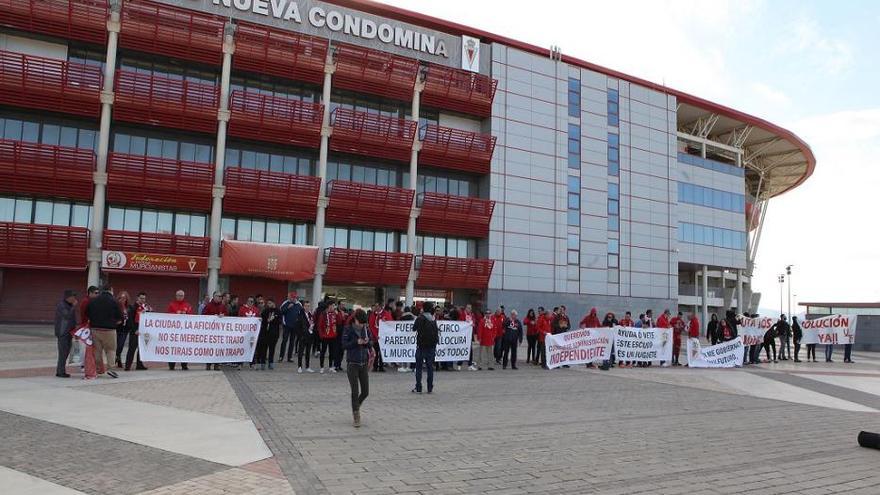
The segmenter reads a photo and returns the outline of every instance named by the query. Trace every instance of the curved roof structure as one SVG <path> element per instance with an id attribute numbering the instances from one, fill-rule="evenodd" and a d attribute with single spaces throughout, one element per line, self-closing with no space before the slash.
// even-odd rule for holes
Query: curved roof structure
<path id="1" fill-rule="evenodd" d="M 570 56 L 562 55 L 563 62 L 601 73 L 675 96 L 679 104 L 678 115 L 678 130 L 700 129 L 700 137 L 744 149 L 744 163 L 750 194 L 760 199 L 768 199 L 784 193 L 803 183 L 814 171 L 816 160 L 809 146 L 795 134 L 765 120 L 707 100 Z M 496 42 L 506 46 L 549 57 L 550 50 L 492 33 L 370 0 L 328 0 L 335 4 L 453 34 L 475 36 L 486 42 Z"/>

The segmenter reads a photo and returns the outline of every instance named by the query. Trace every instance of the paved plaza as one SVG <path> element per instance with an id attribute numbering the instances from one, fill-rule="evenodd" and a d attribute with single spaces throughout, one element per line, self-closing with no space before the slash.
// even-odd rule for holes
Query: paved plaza
<path id="1" fill-rule="evenodd" d="M 172 372 L 158 362 L 145 372 L 120 372 L 120 378 L 84 382 L 78 369 L 69 368 L 74 378 L 54 379 L 54 341 L 48 328 L 7 326 L 0 329 L 0 490 L 3 494 L 369 494 L 390 493 L 459 494 L 482 493 L 722 494 L 735 493 L 773 494 L 880 493 L 880 451 L 860 448 L 855 441 L 859 430 L 880 431 L 880 354 L 855 353 L 856 364 L 772 364 L 738 370 L 616 369 L 606 372 L 579 367 L 548 372 L 522 363 L 519 370 L 437 372 L 434 395 L 411 394 L 413 375 L 393 372 L 370 374 L 370 395 L 362 409 L 364 425 L 358 431 L 351 427 L 348 384 L 344 374 L 297 374 L 290 363 L 271 371 L 205 371 L 203 366 Z"/>

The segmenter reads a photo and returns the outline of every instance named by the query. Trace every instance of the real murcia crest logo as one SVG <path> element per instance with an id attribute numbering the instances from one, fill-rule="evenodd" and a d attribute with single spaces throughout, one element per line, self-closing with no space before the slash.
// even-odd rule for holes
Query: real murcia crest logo
<path id="1" fill-rule="evenodd" d="M 480 40 L 474 37 L 463 35 L 462 38 L 462 69 L 474 72 L 479 72 L 480 58 Z"/>
<path id="2" fill-rule="evenodd" d="M 266 266 L 268 271 L 276 271 L 278 268 L 278 264 L 279 260 L 277 256 L 275 255 L 270 255 L 267 259 L 267 264 Z"/>

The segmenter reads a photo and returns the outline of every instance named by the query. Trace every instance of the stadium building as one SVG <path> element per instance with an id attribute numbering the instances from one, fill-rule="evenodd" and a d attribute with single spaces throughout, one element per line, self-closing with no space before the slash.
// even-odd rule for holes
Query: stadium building
<path id="1" fill-rule="evenodd" d="M 704 314 L 723 306 L 755 310 L 759 296 L 751 291 L 750 277 L 769 200 L 801 184 L 811 175 L 816 161 L 808 146 L 791 132 L 742 112 L 540 47 L 394 7 L 357 0 L 0 0 L 0 249 L 0 321 L 47 321 L 63 289 L 108 281 L 118 290 L 145 291 L 159 308 L 181 287 L 192 302 L 216 289 L 282 298 L 290 288 L 309 298 L 328 293 L 362 305 L 391 296 L 521 308 L 566 304 L 577 316 L 593 305 L 603 311 L 697 308 Z"/>

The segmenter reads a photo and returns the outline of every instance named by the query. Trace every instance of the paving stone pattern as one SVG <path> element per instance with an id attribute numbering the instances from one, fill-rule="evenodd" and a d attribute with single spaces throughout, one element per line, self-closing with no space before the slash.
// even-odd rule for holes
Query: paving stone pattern
<path id="1" fill-rule="evenodd" d="M 428 493 L 432 494 L 489 493 L 619 493 L 706 494 L 856 493 L 876 495 L 880 480 L 877 452 L 856 446 L 857 431 L 877 424 L 876 414 L 848 412 L 634 379 L 578 368 L 545 372 L 523 365 L 519 371 L 437 373 L 434 395 L 412 395 L 412 374 L 371 374 L 371 393 L 362 409 L 364 428 L 352 429 L 348 385 L 344 374 L 300 375 L 283 372 L 226 373 L 237 394 L 261 431 L 296 493 Z M 689 370 L 667 370 L 685 375 Z"/>

